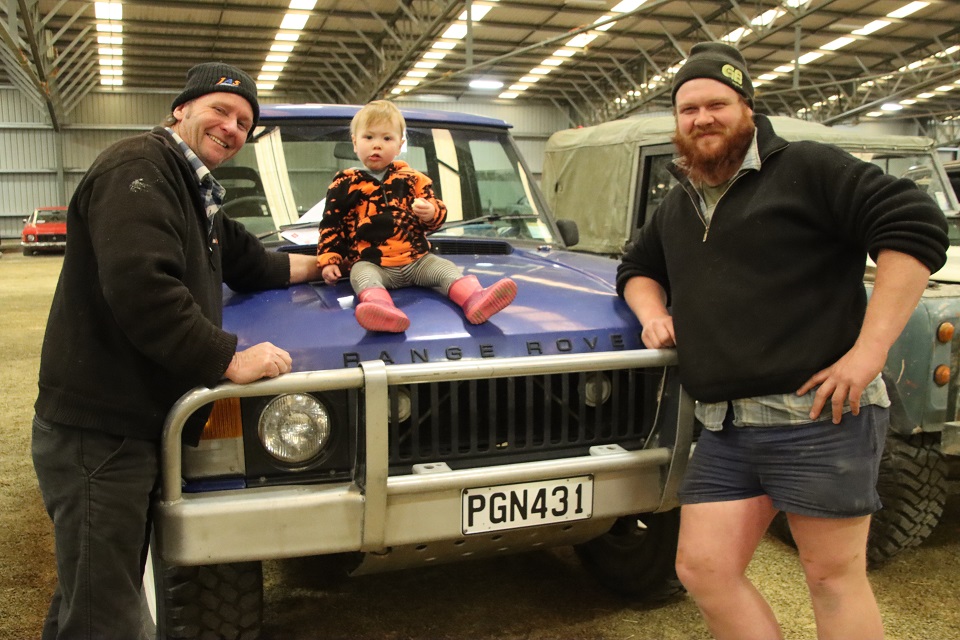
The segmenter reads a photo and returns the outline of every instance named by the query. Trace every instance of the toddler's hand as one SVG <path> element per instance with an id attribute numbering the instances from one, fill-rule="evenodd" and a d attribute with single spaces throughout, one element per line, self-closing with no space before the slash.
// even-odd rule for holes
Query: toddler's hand
<path id="1" fill-rule="evenodd" d="M 328 285 L 335 285 L 341 276 L 341 272 L 338 265 L 332 264 L 324 267 L 321 272 L 324 282 Z"/>
<path id="2" fill-rule="evenodd" d="M 433 204 L 422 198 L 417 198 L 413 201 L 412 208 L 413 212 L 424 222 L 429 222 L 434 219 L 436 213 L 436 209 Z"/>

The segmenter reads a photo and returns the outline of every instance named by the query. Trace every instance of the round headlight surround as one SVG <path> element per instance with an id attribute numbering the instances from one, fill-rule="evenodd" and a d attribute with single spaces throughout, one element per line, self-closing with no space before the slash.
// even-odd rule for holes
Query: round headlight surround
<path id="1" fill-rule="evenodd" d="M 595 408 L 606 403 L 610 398 L 612 394 L 612 383 L 608 376 L 603 372 L 592 372 L 585 375 L 583 386 L 584 402 L 588 407 Z"/>
<path id="2" fill-rule="evenodd" d="M 332 430 L 332 413 L 325 404 L 312 395 L 304 393 L 293 393 L 275 397 L 266 404 L 261 412 L 258 422 L 258 437 L 264 449 L 270 456 L 284 465 L 297 466 L 304 465 L 318 458 L 326 449 L 330 442 Z"/>

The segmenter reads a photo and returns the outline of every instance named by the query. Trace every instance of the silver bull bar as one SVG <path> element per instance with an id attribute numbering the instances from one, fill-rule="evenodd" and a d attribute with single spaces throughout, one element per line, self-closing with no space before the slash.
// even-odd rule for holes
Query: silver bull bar
<path id="1" fill-rule="evenodd" d="M 366 453 L 349 498 L 362 513 L 362 551 L 382 548 L 385 535 L 389 495 L 417 492 L 419 484 L 445 484 L 442 475 L 412 479 L 404 477 L 392 478 L 388 489 L 389 450 L 387 429 L 390 386 L 445 381 L 512 377 L 618 369 L 668 367 L 677 364 L 676 351 L 671 349 L 521 357 L 495 360 L 473 360 L 386 366 L 381 360 L 362 362 L 358 368 L 293 373 L 245 385 L 225 383 L 211 389 L 198 387 L 184 395 L 171 409 L 163 429 L 161 456 L 162 475 L 160 501 L 165 508 L 176 507 L 184 500 L 181 483 L 182 467 L 182 430 L 189 416 L 206 404 L 225 398 L 267 396 L 299 392 L 316 392 L 355 389 L 364 389 L 366 424 L 362 427 Z M 590 464 L 612 469 L 638 469 L 654 465 L 665 470 L 661 475 L 662 492 L 657 512 L 676 507 L 676 491 L 685 468 L 692 444 L 693 424 L 693 401 L 681 388 L 678 401 L 668 408 L 661 402 L 656 428 L 662 432 L 656 446 L 642 451 L 614 451 L 589 459 L 557 461 L 567 473 L 588 472 Z M 478 482 L 492 482 L 497 474 L 497 467 L 485 467 Z M 455 473 L 454 482 L 461 482 L 472 472 L 466 470 Z M 533 468 L 549 465 L 550 461 L 527 464 Z M 663 427 L 674 422 L 674 429 Z"/>

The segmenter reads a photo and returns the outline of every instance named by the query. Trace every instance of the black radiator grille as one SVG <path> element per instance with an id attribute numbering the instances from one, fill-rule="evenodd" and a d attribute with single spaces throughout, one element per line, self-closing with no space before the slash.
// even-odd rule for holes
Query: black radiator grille
<path id="1" fill-rule="evenodd" d="M 616 443 L 628 448 L 641 447 L 653 424 L 656 394 L 663 371 L 646 369 L 542 375 L 538 376 L 428 383 L 390 388 L 390 462 L 392 466 L 442 461 L 449 462 L 528 454 L 533 458 L 554 451 L 585 450 L 594 445 Z M 591 401 L 586 391 L 588 382 L 607 398 L 602 402 Z"/>

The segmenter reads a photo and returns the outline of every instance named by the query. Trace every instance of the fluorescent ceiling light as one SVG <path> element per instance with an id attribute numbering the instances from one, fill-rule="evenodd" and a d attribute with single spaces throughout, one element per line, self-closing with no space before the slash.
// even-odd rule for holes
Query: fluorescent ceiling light
<path id="1" fill-rule="evenodd" d="M 269 51 L 278 52 L 284 52 L 288 53 L 292 52 L 294 48 L 293 45 L 281 44 L 272 44 Z"/>
<path id="2" fill-rule="evenodd" d="M 952 90 L 956 88 L 955 87 L 951 85 L 942 85 L 944 86 L 937 87 L 934 91 L 947 92 Z"/>
<path id="3" fill-rule="evenodd" d="M 596 39 L 599 35 L 591 33 L 585 32 L 574 37 L 565 43 L 565 46 L 581 49 L 586 47 Z"/>
<path id="4" fill-rule="evenodd" d="M 100 81 L 100 85 L 115 86 L 123 86 L 123 80 L 119 78 L 111 78 L 103 77 Z"/>
<path id="5" fill-rule="evenodd" d="M 784 15 L 786 13 L 779 9 L 771 9 L 750 21 L 752 26 L 767 26 L 773 23 L 778 18 Z"/>
<path id="6" fill-rule="evenodd" d="M 99 20 L 122 20 L 122 4 L 118 2 L 95 2 L 95 17 Z"/>
<path id="7" fill-rule="evenodd" d="M 553 69 L 542 67 L 537 67 L 530 70 L 531 74 L 541 75 L 546 75 L 550 73 Z"/>
<path id="8" fill-rule="evenodd" d="M 887 14 L 888 17 L 899 19 L 906 17 L 924 8 L 930 4 L 929 2 L 922 2 L 918 1 L 916 2 L 912 2 L 898 9 Z"/>
<path id="9" fill-rule="evenodd" d="M 820 47 L 820 49 L 830 51 L 834 51 L 846 46 L 851 43 L 855 42 L 855 38 L 847 37 L 840 37 Z"/>
<path id="10" fill-rule="evenodd" d="M 123 69 L 104 68 L 100 68 L 100 75 L 105 76 L 123 76 Z"/>
<path id="11" fill-rule="evenodd" d="M 515 92 L 508 91 L 500 94 L 498 97 L 504 99 L 513 99 L 517 98 L 519 94 Z"/>
<path id="12" fill-rule="evenodd" d="M 123 48 L 100 47 L 98 50 L 98 54 L 102 56 L 123 56 Z"/>
<path id="13" fill-rule="evenodd" d="M 481 21 L 492 8 L 492 6 L 485 5 L 471 4 L 471 18 L 473 22 Z M 467 21 L 467 12 L 463 11 L 459 16 L 459 20 Z"/>
<path id="14" fill-rule="evenodd" d="M 285 55 L 275 55 L 269 54 L 265 58 L 266 62 L 285 63 L 289 60 L 289 56 Z"/>
<path id="15" fill-rule="evenodd" d="M 891 24 L 889 21 L 881 20 L 876 20 L 869 23 L 863 27 L 852 31 L 851 33 L 855 35 L 869 35 Z"/>
<path id="16" fill-rule="evenodd" d="M 257 80 L 258 82 L 263 81 L 275 81 L 279 80 L 279 75 L 266 73 L 262 73 L 258 75 Z"/>
<path id="17" fill-rule="evenodd" d="M 467 28 L 465 24 L 453 23 L 440 37 L 446 39 L 461 40 L 466 36 Z"/>
<path id="18" fill-rule="evenodd" d="M 428 76 L 429 71 L 415 70 L 411 70 L 406 73 L 406 77 L 420 78 L 424 78 Z"/>
<path id="19" fill-rule="evenodd" d="M 759 76 L 757 77 L 761 80 L 771 81 L 781 76 L 780 75 L 780 74 L 771 73 L 767 73 Z"/>
<path id="20" fill-rule="evenodd" d="M 936 94 L 930 93 L 928 92 L 924 92 L 917 95 L 916 97 L 920 99 L 928 99 L 936 97 Z"/>
<path id="21" fill-rule="evenodd" d="M 431 48 L 435 49 L 446 50 L 451 50 L 455 48 L 457 44 L 457 42 L 438 40 L 433 44 Z"/>
<path id="22" fill-rule="evenodd" d="M 884 111 L 898 111 L 903 109 L 902 105 L 895 103 L 884 103 L 880 108 Z"/>
<path id="23" fill-rule="evenodd" d="M 274 89 L 275 85 L 274 83 L 262 83 L 258 81 L 256 84 L 258 90 L 263 91 L 270 91 Z"/>
<path id="24" fill-rule="evenodd" d="M 96 26 L 96 30 L 99 32 L 116 33 L 122 33 L 122 24 L 102 24 L 98 23 Z"/>
<path id="25" fill-rule="evenodd" d="M 315 7 L 316 3 L 316 0 L 291 0 L 289 5 L 289 9 L 294 10 L 312 11 Z"/>
<path id="26" fill-rule="evenodd" d="M 799 64 L 804 65 L 814 61 L 826 55 L 822 52 L 814 51 L 801 55 L 798 61 Z"/>
<path id="27" fill-rule="evenodd" d="M 543 60 L 540 64 L 544 66 L 554 66 L 554 67 L 562 65 L 565 61 L 563 59 L 553 58 L 548 58 Z"/>
<path id="28" fill-rule="evenodd" d="M 116 58 L 99 58 L 99 65 L 104 66 L 118 67 L 123 65 L 122 59 Z"/>
<path id="29" fill-rule="evenodd" d="M 596 27 L 596 31 L 606 31 L 613 27 L 616 23 L 616 21 L 612 21 Z M 594 22 L 595 24 L 604 20 L 609 19 L 614 16 L 607 14 L 597 18 Z"/>
<path id="30" fill-rule="evenodd" d="M 721 38 L 722 41 L 729 42 L 738 42 L 747 35 L 753 31 L 744 27 L 741 27 L 729 33 Z"/>
<path id="31" fill-rule="evenodd" d="M 123 38 L 118 36 L 98 36 L 97 40 L 98 44 L 115 45 L 123 45 Z"/>
<path id="32" fill-rule="evenodd" d="M 418 61 L 414 66 L 415 68 L 424 69 L 434 69 L 438 63 L 434 62 Z"/>
<path id="33" fill-rule="evenodd" d="M 519 82 L 528 84 L 532 84 L 537 82 L 542 78 L 539 76 L 527 75 L 520 78 Z"/>
<path id="34" fill-rule="evenodd" d="M 269 64 L 265 64 L 261 67 L 261 71 L 266 72 L 274 72 L 278 73 L 284 71 L 284 65 Z"/>
<path id="35" fill-rule="evenodd" d="M 290 32 L 278 32 L 275 37 L 275 40 L 282 41 L 297 42 L 300 37 L 300 33 Z"/>
<path id="36" fill-rule="evenodd" d="M 577 52 L 572 49 L 562 48 L 564 49 L 559 49 L 551 54 L 555 57 L 570 57 L 574 56 Z"/>
<path id="37" fill-rule="evenodd" d="M 304 13 L 289 13 L 284 16 L 279 29 L 293 30 L 295 31 L 302 30 L 305 26 L 307 21 L 310 16 Z"/>
<path id="38" fill-rule="evenodd" d="M 918 102 L 914 99 L 905 99 L 900 101 L 901 106 L 902 105 L 912 105 L 917 103 Z"/>
<path id="39" fill-rule="evenodd" d="M 443 60 L 447 54 L 443 52 L 435 51 L 426 51 L 423 56 L 424 59 L 435 60 Z"/>
<path id="40" fill-rule="evenodd" d="M 503 87 L 503 82 L 495 80 L 478 79 L 470 81 L 469 86 L 475 89 L 499 89 Z"/>
<path id="41" fill-rule="evenodd" d="M 794 71 L 794 65 L 790 64 L 786 65 L 782 65 L 774 69 L 775 72 L 782 73 L 788 73 Z"/>
<path id="42" fill-rule="evenodd" d="M 647 2 L 647 0 L 623 0 L 615 5 L 610 11 L 613 13 L 623 13 L 635 10 Z"/>

